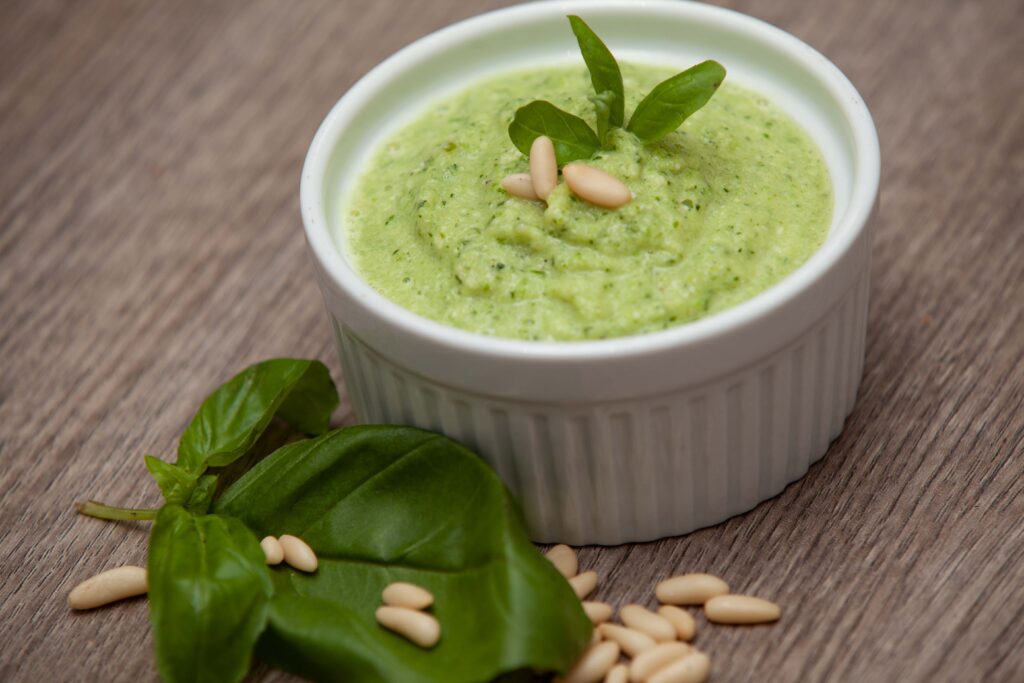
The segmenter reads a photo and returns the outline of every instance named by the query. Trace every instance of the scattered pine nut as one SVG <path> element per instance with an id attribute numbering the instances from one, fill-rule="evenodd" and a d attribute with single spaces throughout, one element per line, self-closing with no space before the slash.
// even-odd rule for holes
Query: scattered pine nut
<path id="1" fill-rule="evenodd" d="M 598 627 L 603 639 L 613 641 L 618 643 L 624 653 L 629 657 L 635 657 L 647 650 L 654 648 L 657 643 L 647 634 L 620 625 L 605 623 Z"/>
<path id="2" fill-rule="evenodd" d="M 533 188 L 533 183 L 530 175 L 526 173 L 518 173 L 507 176 L 501 181 L 501 185 L 509 194 L 523 199 L 532 200 L 538 200 L 539 198 Z"/>
<path id="3" fill-rule="evenodd" d="M 609 620 L 613 613 L 613 607 L 607 603 L 599 602 L 584 601 L 582 604 L 584 610 L 594 625 L 598 625 Z"/>
<path id="4" fill-rule="evenodd" d="M 529 157 L 530 175 L 535 194 L 541 199 L 546 201 L 550 194 L 557 185 L 558 169 L 554 145 L 551 139 L 544 135 L 536 137 L 532 143 Z"/>
<path id="5" fill-rule="evenodd" d="M 545 556 L 567 580 L 577 575 L 578 571 L 578 560 L 576 552 L 569 546 L 562 544 L 558 544 L 548 550 Z"/>
<path id="6" fill-rule="evenodd" d="M 600 632 L 595 628 L 592 633 L 590 644 L 591 647 L 603 641 Z"/>
<path id="7" fill-rule="evenodd" d="M 605 208 L 612 209 L 618 208 L 630 202 L 633 197 L 628 187 L 617 178 L 599 169 L 577 162 L 565 164 L 562 171 L 564 179 L 572 192 L 589 203 Z"/>
<path id="8" fill-rule="evenodd" d="M 778 620 L 781 615 L 781 609 L 777 604 L 757 597 L 742 595 L 721 595 L 710 599 L 704 606 L 705 614 L 710 621 L 725 624 L 755 624 L 772 622 Z"/>
<path id="9" fill-rule="evenodd" d="M 633 659 L 629 668 L 629 679 L 631 683 L 641 683 L 654 673 L 671 663 L 688 655 L 694 650 L 689 644 L 676 642 L 665 642 L 643 652 Z"/>
<path id="10" fill-rule="evenodd" d="M 675 629 L 678 639 L 685 641 L 689 641 L 693 639 L 696 633 L 696 622 L 691 614 L 684 610 L 676 606 L 670 605 L 663 605 L 658 609 L 658 614 L 670 622 Z"/>
<path id="11" fill-rule="evenodd" d="M 90 609 L 133 596 L 144 594 L 148 591 L 147 570 L 141 567 L 128 565 L 104 571 L 80 583 L 71 590 L 68 596 L 68 603 L 71 608 L 81 610 Z"/>
<path id="12" fill-rule="evenodd" d="M 274 565 L 280 564 L 284 558 L 284 551 L 282 545 L 276 537 L 272 536 L 266 536 L 261 540 L 260 545 L 265 555 L 267 565 Z"/>
<path id="13" fill-rule="evenodd" d="M 598 579 L 596 572 L 592 571 L 587 571 L 573 577 L 568 580 L 578 598 L 581 600 L 585 599 L 596 587 Z"/>
<path id="14" fill-rule="evenodd" d="M 561 681 L 565 683 L 599 683 L 618 660 L 620 653 L 620 648 L 617 643 L 608 641 L 600 643 L 587 649 L 581 657 Z"/>
<path id="15" fill-rule="evenodd" d="M 434 595 L 418 585 L 404 582 L 393 582 L 382 591 L 382 599 L 385 605 L 421 610 L 429 608 L 434 602 Z"/>
<path id="16" fill-rule="evenodd" d="M 707 655 L 695 650 L 689 654 L 661 669 L 649 677 L 645 683 L 702 683 L 707 680 L 710 672 L 710 660 Z"/>
<path id="17" fill-rule="evenodd" d="M 620 620 L 629 628 L 645 633 L 658 642 L 672 641 L 676 639 L 676 632 L 673 624 L 661 616 L 637 604 L 630 604 L 621 608 L 619 612 Z"/>
<path id="18" fill-rule="evenodd" d="M 428 649 L 436 645 L 440 638 L 441 634 L 440 624 L 433 615 L 416 610 L 403 607 L 383 606 L 376 609 L 376 619 L 380 625 L 406 638 L 422 648 Z"/>
<path id="19" fill-rule="evenodd" d="M 625 663 L 621 663 L 614 666 L 613 667 L 604 678 L 604 683 L 628 683 L 629 678 L 629 668 Z"/>
<path id="20" fill-rule="evenodd" d="M 309 573 L 316 571 L 318 565 L 318 561 L 314 552 L 310 546 L 296 536 L 286 534 L 281 536 L 278 540 L 283 550 L 283 558 L 286 563 L 298 570 Z"/>
<path id="21" fill-rule="evenodd" d="M 698 605 L 703 604 L 712 597 L 728 594 L 729 590 L 728 584 L 718 577 L 703 573 L 693 573 L 673 577 L 661 582 L 656 586 L 655 593 L 660 602 L 673 605 Z"/>

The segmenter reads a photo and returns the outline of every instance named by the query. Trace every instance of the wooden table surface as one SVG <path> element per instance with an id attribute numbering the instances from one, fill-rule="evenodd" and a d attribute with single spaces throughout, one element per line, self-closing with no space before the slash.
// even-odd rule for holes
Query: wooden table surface
<path id="1" fill-rule="evenodd" d="M 0 572 L 0 681 L 155 681 L 146 603 L 140 599 L 89 613 L 71 614 L 64 597 L 74 583 L 116 563 L 144 563 L 147 527 L 77 517 L 71 505 L 89 497 L 129 505 L 156 504 L 159 494 L 143 469 L 142 453 L 170 454 L 193 409 L 213 386 L 249 362 L 277 355 L 319 357 L 342 378 L 301 235 L 297 187 L 303 155 L 318 123 L 341 93 L 378 61 L 418 36 L 502 2 L 198 0 L 5 0 L 0 6 Z M 850 0 L 826 4 L 792 0 L 726 0 L 797 35 L 832 58 L 862 91 L 876 119 L 883 149 L 881 209 L 876 225 L 865 375 L 856 409 L 825 459 L 778 497 L 719 526 L 658 543 L 581 550 L 581 561 L 602 573 L 599 599 L 648 601 L 652 582 L 674 572 L 705 569 L 724 575 L 739 589 L 774 598 L 786 608 L 782 622 L 770 627 L 701 626 L 697 642 L 713 657 L 713 681 L 1024 681 L 1024 80 L 1024 1 Z M 258 665 L 253 680 L 292 679 Z"/>

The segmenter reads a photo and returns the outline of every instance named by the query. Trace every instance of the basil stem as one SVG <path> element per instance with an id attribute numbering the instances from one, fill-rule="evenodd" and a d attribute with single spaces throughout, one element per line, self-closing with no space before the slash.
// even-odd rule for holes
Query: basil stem
<path id="1" fill-rule="evenodd" d="M 159 508 L 127 508 L 110 506 L 99 502 L 90 500 L 83 503 L 75 503 L 75 509 L 79 514 L 105 520 L 116 521 L 139 521 L 152 520 L 156 518 Z"/>

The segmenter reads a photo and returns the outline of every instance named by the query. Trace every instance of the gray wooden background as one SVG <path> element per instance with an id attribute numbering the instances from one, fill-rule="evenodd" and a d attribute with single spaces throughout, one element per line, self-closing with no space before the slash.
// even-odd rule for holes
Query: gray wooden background
<path id="1" fill-rule="evenodd" d="M 359 76 L 403 44 L 452 21 L 504 3 L 480 1 L 2 0 L 0 14 L 0 681 L 155 681 L 145 601 L 141 599 L 86 614 L 70 614 L 64 599 L 73 583 L 115 563 L 144 563 L 146 528 L 75 517 L 71 504 L 89 497 L 126 504 L 155 504 L 159 496 L 143 468 L 142 453 L 169 455 L 192 411 L 210 388 L 249 362 L 276 355 L 319 356 L 341 377 L 302 239 L 296 188 L 305 150 L 324 113 Z M 725 0 L 801 37 L 833 59 L 863 92 L 877 120 L 883 151 L 883 182 L 876 236 L 865 376 L 857 408 L 826 458 L 780 496 L 723 525 L 659 543 L 582 550 L 582 563 L 601 572 L 600 599 L 648 601 L 652 582 L 676 571 L 709 570 L 725 576 L 739 589 L 774 598 L 786 608 L 779 625 L 751 628 L 701 626 L 697 642 L 713 657 L 713 681 L 1024 681 L 1024 51 L 1024 2 L 937 0 Z M 284 674 L 257 667 L 253 680 L 287 680 Z"/>

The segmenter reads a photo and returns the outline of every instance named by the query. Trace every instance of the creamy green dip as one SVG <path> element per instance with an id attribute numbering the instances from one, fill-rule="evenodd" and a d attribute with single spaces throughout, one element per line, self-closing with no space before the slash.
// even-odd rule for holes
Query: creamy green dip
<path id="1" fill-rule="evenodd" d="M 499 186 L 506 174 L 529 171 L 527 159 L 512 145 L 506 129 L 517 108 L 535 99 L 545 99 L 592 122 L 591 83 L 584 67 L 559 67 L 507 74 L 475 85 L 436 106 L 388 139 L 373 157 L 344 209 L 347 251 L 361 277 L 391 300 L 427 318 L 482 334 L 533 340 L 601 339 L 660 330 L 721 311 L 763 291 L 804 262 L 825 240 L 832 213 L 832 185 L 818 148 L 793 120 L 765 98 L 726 81 L 709 103 L 673 133 L 647 147 L 619 128 L 611 133 L 612 148 L 584 161 L 622 179 L 635 195 L 632 202 L 617 210 L 603 210 L 577 199 L 562 182 L 545 204 L 511 197 Z M 641 97 L 674 70 L 623 64 L 627 116 Z"/>

